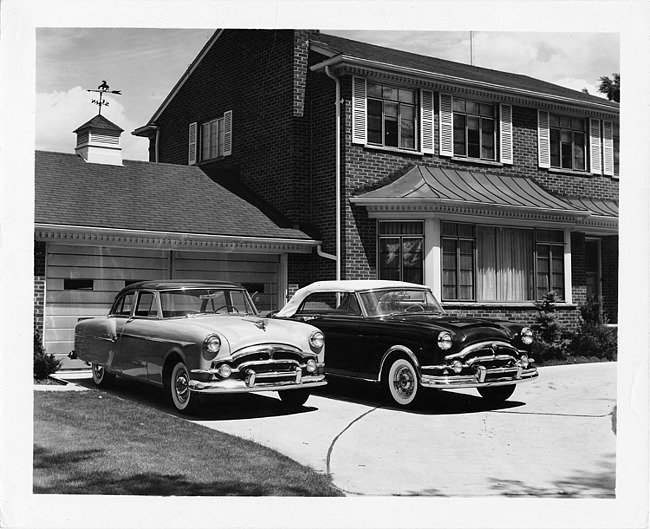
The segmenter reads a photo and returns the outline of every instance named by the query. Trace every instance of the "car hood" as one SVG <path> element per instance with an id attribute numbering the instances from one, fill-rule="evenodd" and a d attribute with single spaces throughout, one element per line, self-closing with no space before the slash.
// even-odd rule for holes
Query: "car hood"
<path id="1" fill-rule="evenodd" d="M 215 315 L 203 315 L 196 317 L 184 318 L 180 322 L 191 327 L 195 330 L 202 329 L 206 334 L 215 333 L 228 341 L 230 352 L 235 352 L 240 349 L 248 346 L 267 343 L 288 344 L 309 351 L 309 338 L 312 332 L 319 331 L 315 327 L 299 322 L 272 319 L 255 316 Z"/>
<path id="2" fill-rule="evenodd" d="M 411 315 L 398 315 L 386 317 L 389 320 L 410 323 L 421 328 L 428 327 L 438 331 L 446 330 L 451 332 L 463 341 L 471 341 L 476 338 L 483 340 L 498 339 L 512 339 L 519 331 L 522 327 L 522 325 L 505 321 L 487 318 L 461 317 L 452 315 L 428 314 L 415 314 Z"/>

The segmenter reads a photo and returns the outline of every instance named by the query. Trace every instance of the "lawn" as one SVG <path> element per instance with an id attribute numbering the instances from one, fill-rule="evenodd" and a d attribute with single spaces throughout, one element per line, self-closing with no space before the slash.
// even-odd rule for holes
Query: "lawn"
<path id="1" fill-rule="evenodd" d="M 173 415 L 104 393 L 94 391 L 72 392 L 36 391 L 34 395 L 34 494 L 102 494 L 174 496 L 341 496 L 327 477 L 261 445 L 194 424 Z"/>

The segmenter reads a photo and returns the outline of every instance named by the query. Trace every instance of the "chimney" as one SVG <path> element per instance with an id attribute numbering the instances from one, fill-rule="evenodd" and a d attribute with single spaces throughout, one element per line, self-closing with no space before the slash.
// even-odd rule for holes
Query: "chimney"
<path id="1" fill-rule="evenodd" d="M 120 142 L 120 137 L 123 130 L 100 114 L 99 114 L 73 132 L 77 135 L 77 144 L 75 149 L 75 153 L 81 156 L 86 162 L 93 163 L 122 166 L 122 156 Z"/>

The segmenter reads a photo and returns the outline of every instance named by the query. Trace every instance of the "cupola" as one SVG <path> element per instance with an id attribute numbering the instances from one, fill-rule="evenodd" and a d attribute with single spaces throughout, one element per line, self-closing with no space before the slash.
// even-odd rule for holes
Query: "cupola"
<path id="1" fill-rule="evenodd" d="M 122 155 L 120 143 L 120 137 L 123 130 L 100 114 L 99 114 L 73 132 L 77 135 L 77 141 L 75 153 L 81 156 L 86 162 L 122 166 Z"/>

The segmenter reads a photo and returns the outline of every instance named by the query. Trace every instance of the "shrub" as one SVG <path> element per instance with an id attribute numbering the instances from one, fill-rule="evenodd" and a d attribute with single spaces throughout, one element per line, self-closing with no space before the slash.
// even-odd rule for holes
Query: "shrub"
<path id="1" fill-rule="evenodd" d="M 599 359 L 612 361 L 617 359 L 617 338 L 615 330 L 607 326 L 608 320 L 603 308 L 601 296 L 590 296 L 580 308 L 581 319 L 576 332 L 572 334 L 569 353 L 574 356 L 581 356 L 594 357 Z"/>
<path id="2" fill-rule="evenodd" d="M 535 336 L 532 352 L 536 363 L 541 365 L 550 361 L 561 361 L 566 359 L 567 355 L 567 349 L 570 342 L 569 333 L 565 327 L 557 321 L 557 316 L 555 306 L 557 299 L 557 294 L 553 291 L 549 291 L 541 301 L 536 303 L 538 314 L 533 329 Z"/>
<path id="3" fill-rule="evenodd" d="M 38 331 L 34 331 L 34 379 L 41 380 L 46 378 L 57 371 L 61 365 L 61 361 L 56 359 L 53 354 L 47 354 L 42 344 L 40 333 Z"/>

